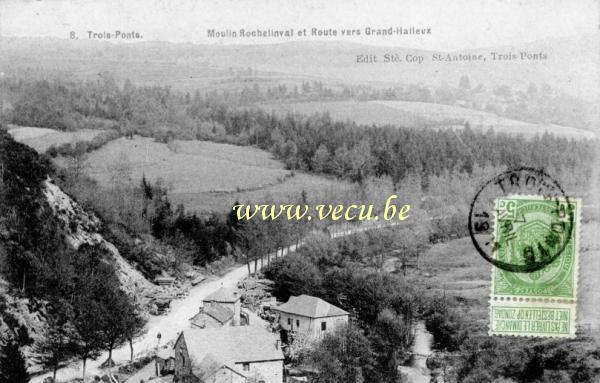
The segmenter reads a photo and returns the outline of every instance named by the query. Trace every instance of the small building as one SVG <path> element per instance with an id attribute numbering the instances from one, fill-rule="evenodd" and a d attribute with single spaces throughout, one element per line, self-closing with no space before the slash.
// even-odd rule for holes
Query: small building
<path id="1" fill-rule="evenodd" d="M 175 356 L 175 381 L 192 381 L 196 379 L 209 379 L 200 381 L 219 382 L 225 381 L 234 382 L 278 383 L 283 382 L 283 364 L 284 356 L 280 346 L 278 336 L 259 326 L 227 326 L 223 327 L 185 330 L 179 335 L 173 349 Z M 241 375 L 246 380 L 238 380 Z"/>
<path id="2" fill-rule="evenodd" d="M 217 304 L 230 310 L 233 312 L 233 316 L 231 324 L 233 326 L 239 326 L 241 318 L 241 295 L 237 289 L 230 289 L 222 287 L 221 288 L 210 294 L 205 298 L 203 300 L 203 304 L 206 310 L 207 307 L 212 305 Z"/>
<path id="3" fill-rule="evenodd" d="M 327 332 L 333 331 L 337 326 L 347 324 L 349 319 L 349 313 L 319 298 L 307 295 L 301 295 L 297 297 L 293 296 L 285 303 L 271 309 L 278 314 L 279 318 L 278 322 L 283 329 L 292 332 L 299 331 L 310 335 L 319 338 Z"/>
<path id="4" fill-rule="evenodd" d="M 199 313 L 190 319 L 192 327 L 201 328 L 212 328 L 233 325 L 234 311 L 228 307 L 220 303 L 214 302 L 205 302 L 204 305 L 199 308 Z"/>

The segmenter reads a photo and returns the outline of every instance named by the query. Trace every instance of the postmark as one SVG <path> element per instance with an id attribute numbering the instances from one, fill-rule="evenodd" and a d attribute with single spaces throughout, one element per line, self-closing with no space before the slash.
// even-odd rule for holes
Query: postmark
<path id="1" fill-rule="evenodd" d="M 471 204 L 468 220 L 469 233 L 475 247 L 480 255 L 486 260 L 495 266 L 506 271 L 526 273 L 538 271 L 551 263 L 560 256 L 567 246 L 574 228 L 575 216 L 573 211 L 569 209 L 569 198 L 558 182 L 542 170 L 523 167 L 504 172 L 484 183 L 477 192 Z M 507 249 L 515 238 L 515 229 L 530 212 L 513 217 L 513 202 L 506 201 L 507 205 L 497 205 L 495 201 L 511 195 L 531 195 L 538 196 L 548 202 L 544 205 L 547 218 L 551 220 L 554 230 L 561 229 L 563 233 L 559 236 L 539 237 L 537 243 L 531 243 L 529 247 L 517 248 L 521 252 L 520 257 L 496 257 L 497 252 Z M 492 220 L 499 213 L 501 213 L 499 224 L 502 236 L 494 235 L 493 231 L 494 227 Z"/>
<path id="2" fill-rule="evenodd" d="M 504 172 L 486 181 L 478 190 L 472 202 L 469 217 L 469 232 L 474 245 L 480 255 L 492 265 L 489 316 L 489 335 L 551 337 L 574 337 L 577 304 L 578 252 L 579 241 L 578 232 L 581 204 L 581 200 L 569 197 L 558 182 L 543 170 L 525 167 Z"/>
<path id="3" fill-rule="evenodd" d="M 541 196 L 516 195 L 496 199 L 495 204 L 493 226 L 493 235 L 497 244 L 492 252 L 494 259 L 511 264 L 522 264 L 543 263 L 544 267 L 526 272 L 516 272 L 497 267 L 492 267 L 492 276 L 490 306 L 490 335 L 506 335 L 552 337 L 574 337 L 577 301 L 578 257 L 578 229 L 581 205 L 581 199 L 558 197 L 551 200 Z M 566 229 L 572 221 L 572 231 Z"/>

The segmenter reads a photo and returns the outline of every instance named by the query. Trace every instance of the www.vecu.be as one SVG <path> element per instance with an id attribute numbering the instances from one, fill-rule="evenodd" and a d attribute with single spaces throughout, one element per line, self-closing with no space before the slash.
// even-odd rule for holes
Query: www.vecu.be
<path id="1" fill-rule="evenodd" d="M 273 205 L 265 204 L 257 204 L 251 205 L 239 204 L 232 207 L 236 213 L 237 219 L 241 221 L 254 219 L 271 220 L 283 219 L 300 221 L 301 220 L 306 220 L 310 221 L 314 218 L 321 220 L 325 220 L 329 219 L 335 221 L 343 220 L 352 221 L 377 221 L 380 217 L 375 214 L 373 205 L 362 205 L 352 204 L 347 206 L 340 204 L 336 205 L 330 204 L 327 205 L 323 204 L 315 205 L 314 210 L 317 214 L 310 214 L 311 209 L 310 205 L 286 204 Z M 393 220 L 396 218 L 400 221 L 406 220 L 411 207 L 408 203 L 399 207 L 392 202 L 399 197 L 396 195 L 392 195 L 387 198 L 383 211 L 383 219 L 387 221 Z"/>

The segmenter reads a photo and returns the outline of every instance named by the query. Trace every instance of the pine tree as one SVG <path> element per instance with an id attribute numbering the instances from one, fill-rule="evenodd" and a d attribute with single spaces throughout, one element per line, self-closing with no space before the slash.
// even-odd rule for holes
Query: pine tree
<path id="1" fill-rule="evenodd" d="M 2 348 L 2 352 L 0 354 L 0 383 L 25 383 L 29 382 L 29 377 L 27 371 L 24 357 L 19 348 L 18 344 L 14 341 L 10 341 Z"/>

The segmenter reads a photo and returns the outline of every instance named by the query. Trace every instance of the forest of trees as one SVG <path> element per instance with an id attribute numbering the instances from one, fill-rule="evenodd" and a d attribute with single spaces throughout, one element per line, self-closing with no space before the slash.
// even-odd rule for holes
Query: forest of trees
<path id="1" fill-rule="evenodd" d="M 500 84 L 488 87 L 473 83 L 467 75 L 463 75 L 455 86 L 445 85 L 434 87 L 416 83 L 383 87 L 375 87 L 367 85 L 326 85 L 321 80 L 306 81 L 296 84 L 259 85 L 255 82 L 251 85 L 207 91 L 202 95 L 216 104 L 222 104 L 234 107 L 247 107 L 262 103 L 279 102 L 341 101 L 350 100 L 362 101 L 377 100 L 423 102 L 467 107 L 497 114 L 497 115 L 534 123 L 555 124 L 588 129 L 598 122 L 595 118 L 592 105 L 584 100 L 569 95 L 546 83 L 526 83 L 520 88 Z M 76 99 L 69 97 L 69 102 L 74 101 L 79 111 L 99 109 L 105 117 L 83 120 L 75 114 L 69 113 L 57 116 L 41 105 L 34 113 L 23 113 L 29 110 L 15 108 L 17 121 L 31 121 L 35 118 L 38 123 L 57 123 L 68 128 L 83 123 L 107 127 L 110 123 L 102 119 L 114 112 L 109 109 L 125 106 L 113 103 L 105 105 L 107 97 L 114 97 L 114 94 L 92 90 L 86 86 L 77 91 Z M 9 76 L 0 82 L 0 86 L 14 101 L 26 94 L 36 103 L 49 96 L 48 89 L 40 89 L 47 92 L 36 94 L 30 91 L 31 81 L 26 81 Z M 110 72 L 102 72 L 99 83 L 116 84 Z M 188 103 L 197 97 L 186 94 L 183 101 Z M 99 105 L 86 99 L 90 97 L 101 98 Z M 141 103 L 135 106 L 147 110 L 150 105 Z M 125 86 L 128 90 L 134 88 L 128 81 Z M 61 101 L 57 100 L 54 106 L 61 106 Z M 112 101 L 132 101 L 126 98 Z M 465 123 L 465 119 L 457 119 L 458 123 Z M 89 83 L 94 86 L 98 83 Z"/>
<path id="2" fill-rule="evenodd" d="M 68 130 L 78 129 L 82 127 L 114 130 L 123 135 L 137 134 L 154 137 L 159 141 L 202 139 L 246 145 L 254 145 L 271 151 L 291 169 L 331 174 L 358 182 L 370 176 L 389 176 L 396 185 L 410 173 L 420 174 L 426 190 L 429 176 L 451 171 L 470 173 L 474 166 L 513 167 L 523 165 L 545 169 L 550 172 L 571 175 L 581 181 L 588 180 L 595 141 L 576 141 L 547 134 L 528 139 L 492 131 L 477 133 L 470 128 L 467 120 L 465 128 L 460 130 L 411 129 L 394 126 L 366 127 L 347 122 L 334 121 L 327 115 L 277 117 L 261 110 L 239 109 L 227 103 L 224 98 L 214 93 L 189 95 L 174 91 L 166 87 L 135 86 L 128 81 L 122 86 L 118 85 L 109 73 L 103 73 L 97 82 L 61 82 L 13 80 L 5 79 L 2 85 L 11 99 L 12 109 L 7 115 L 16 124 Z"/>
<path id="3" fill-rule="evenodd" d="M 14 287 L 15 293 L 30 300 L 31 307 L 45 313 L 47 324 L 43 336 L 43 342 L 35 345 L 37 351 L 41 356 L 41 364 L 55 372 L 61 363 L 72 358 L 78 358 L 84 361 L 97 357 L 103 349 L 112 352 L 115 347 L 133 339 L 143 328 L 144 322 L 132 298 L 123 291 L 106 250 L 100 247 L 83 244 L 76 249 L 72 248 L 65 239 L 68 230 L 57 218 L 43 195 L 42 184 L 54 171 L 49 162 L 27 146 L 17 143 L 4 129 L 0 129 L 0 250 L 1 255 L 0 272 Z M 17 329 L 11 334 L 2 334 L 4 349 L 2 363 L 11 364 L 11 374 L 19 374 L 24 362 L 17 359 L 21 356 L 14 348 L 31 344 L 26 328 L 11 322 L 8 327 Z M 3 303 L 0 307 L 3 321 L 14 319 Z M 6 362 L 7 357 L 15 358 Z"/>

